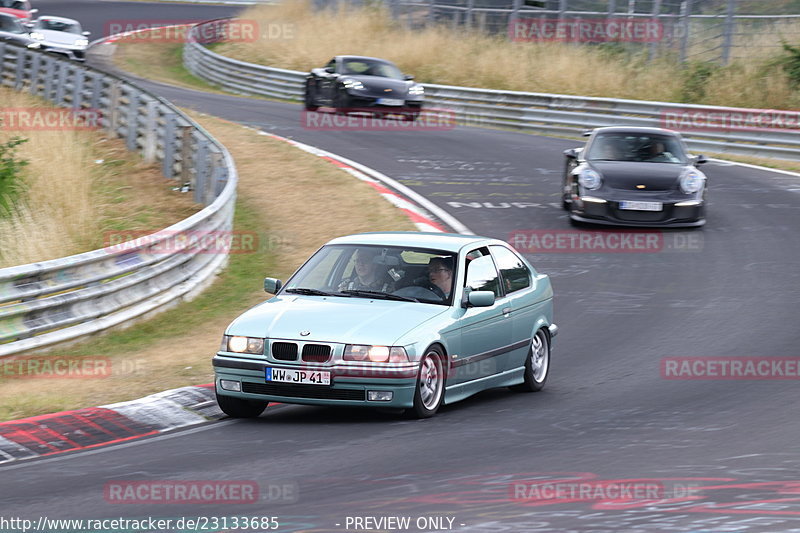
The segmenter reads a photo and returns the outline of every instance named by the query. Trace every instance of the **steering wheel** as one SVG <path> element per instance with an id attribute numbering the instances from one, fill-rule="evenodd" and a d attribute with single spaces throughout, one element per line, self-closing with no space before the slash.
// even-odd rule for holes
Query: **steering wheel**
<path id="1" fill-rule="evenodd" d="M 436 296 L 442 300 L 446 300 L 446 296 L 441 288 L 434 284 L 426 277 L 417 278 L 412 285 L 418 286 L 433 292 Z"/>

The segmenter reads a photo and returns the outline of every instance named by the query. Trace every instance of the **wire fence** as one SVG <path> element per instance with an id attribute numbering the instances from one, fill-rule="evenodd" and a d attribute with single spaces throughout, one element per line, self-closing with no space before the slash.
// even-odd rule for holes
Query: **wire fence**
<path id="1" fill-rule="evenodd" d="M 746 10 L 753 4 L 737 0 L 610 0 L 601 2 L 596 0 L 316 0 L 317 7 L 363 6 L 372 1 L 387 6 L 395 20 L 412 30 L 438 25 L 457 29 L 468 28 L 495 35 L 503 35 L 515 42 L 560 42 L 590 45 L 609 43 L 626 50 L 646 52 L 649 58 L 669 56 L 682 61 L 710 61 L 726 64 L 740 57 L 766 57 L 780 52 L 783 43 L 800 44 L 800 14 L 784 13 L 780 2 L 763 2 L 758 14 Z"/>

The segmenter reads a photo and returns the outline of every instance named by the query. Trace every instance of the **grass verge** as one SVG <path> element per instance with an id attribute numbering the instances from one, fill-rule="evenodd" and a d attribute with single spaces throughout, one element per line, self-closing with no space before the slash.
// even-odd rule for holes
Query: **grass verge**
<path id="1" fill-rule="evenodd" d="M 109 137 L 105 132 L 84 130 L 59 125 L 57 129 L 44 130 L 26 126 L 15 129 L 11 120 L 20 125 L 23 116 L 31 117 L 28 124 L 36 124 L 36 117 L 58 116 L 64 112 L 36 98 L 0 87 L 0 99 L 9 128 L 0 128 L 0 144 L 16 136 L 27 140 L 15 148 L 17 157 L 29 162 L 20 170 L 21 186 L 8 213 L 0 218 L 0 268 L 62 257 L 102 247 L 106 232 L 124 228 L 135 230 L 159 229 L 178 221 L 199 210 L 190 197 L 172 190 L 175 184 L 161 176 L 158 166 L 144 164 L 138 155 L 128 152 L 121 140 Z"/>
<path id="2" fill-rule="evenodd" d="M 211 287 L 193 301 L 184 303 L 149 320 L 126 329 L 113 331 L 69 347 L 36 356 L 50 361 L 80 357 L 109 358 L 112 371 L 109 377 L 64 379 L 38 374 L 19 375 L 13 361 L 0 359 L 0 420 L 8 420 L 56 411 L 128 400 L 170 388 L 211 382 L 214 375 L 209 361 L 217 349 L 224 329 L 238 314 L 266 297 L 261 288 L 262 278 L 268 275 L 285 279 L 324 242 L 336 236 L 364 231 L 395 230 L 415 230 L 413 224 L 398 210 L 375 193 L 372 188 L 327 162 L 284 143 L 229 122 L 191 112 L 189 113 L 230 150 L 236 163 L 240 179 L 235 230 L 257 232 L 261 246 L 254 253 L 230 255 L 230 265 Z M 271 162 L 266 172 L 264 161 Z"/>

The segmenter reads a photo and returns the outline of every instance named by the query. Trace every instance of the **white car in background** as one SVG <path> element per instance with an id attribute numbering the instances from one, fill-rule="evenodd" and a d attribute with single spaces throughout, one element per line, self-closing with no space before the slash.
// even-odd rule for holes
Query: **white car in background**
<path id="1" fill-rule="evenodd" d="M 82 30 L 80 23 L 73 19 L 51 16 L 42 16 L 30 25 L 30 37 L 40 43 L 40 49 L 46 52 L 62 54 L 74 60 L 85 61 L 85 51 L 89 44 L 88 37 L 90 32 Z"/>
<path id="2" fill-rule="evenodd" d="M 38 48 L 38 43 L 32 39 L 29 34 L 29 30 L 16 16 L 0 12 L 0 41 L 12 42 L 16 44 L 33 48 Z"/>

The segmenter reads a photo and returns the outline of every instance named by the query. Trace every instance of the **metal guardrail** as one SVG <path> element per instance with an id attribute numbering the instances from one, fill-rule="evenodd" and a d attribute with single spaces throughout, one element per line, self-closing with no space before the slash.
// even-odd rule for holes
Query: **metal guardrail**
<path id="1" fill-rule="evenodd" d="M 620 125 L 666 127 L 665 118 L 670 110 L 682 110 L 687 117 L 695 112 L 729 117 L 735 113 L 760 115 L 773 113 L 767 110 L 754 110 L 674 103 L 495 90 L 431 84 L 424 84 L 427 107 L 445 110 L 463 124 L 517 129 L 538 133 L 578 138 L 587 129 L 604 126 Z M 233 93 L 302 101 L 306 73 L 242 62 L 213 52 L 198 42 L 196 33 L 201 30 L 204 43 L 213 42 L 216 34 L 221 41 L 225 35 L 226 20 L 214 20 L 196 26 L 189 32 L 184 51 L 184 66 L 199 78 Z M 796 123 L 793 129 L 761 128 L 757 131 L 709 128 L 705 131 L 691 131 L 678 127 L 670 127 L 681 132 L 692 151 L 794 160 L 800 160 L 800 129 Z M 800 115 L 794 113 L 796 121 Z"/>
<path id="2" fill-rule="evenodd" d="M 227 261 L 227 255 L 215 248 L 214 238 L 232 229 L 237 180 L 237 174 L 231 156 L 221 144 L 174 106 L 125 80 L 54 56 L 0 42 L 0 85 L 47 99 L 58 106 L 100 112 L 100 127 L 125 140 L 128 149 L 141 153 L 145 161 L 160 164 L 164 176 L 175 180 L 177 185 L 190 184 L 195 201 L 207 205 L 201 211 L 163 230 L 132 242 L 54 260 L 0 269 L 0 357 L 73 339 L 118 325 L 165 308 L 193 295 L 206 286 Z"/>

